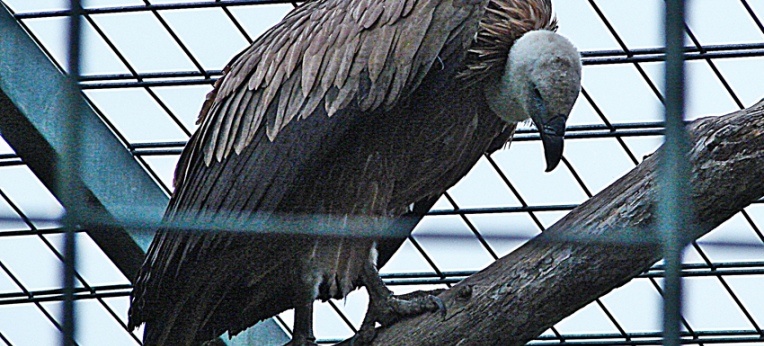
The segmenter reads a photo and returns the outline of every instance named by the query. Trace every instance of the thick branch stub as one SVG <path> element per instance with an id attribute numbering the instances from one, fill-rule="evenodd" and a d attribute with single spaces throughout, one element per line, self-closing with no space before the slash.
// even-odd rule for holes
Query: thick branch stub
<path id="1" fill-rule="evenodd" d="M 624 284 L 660 259 L 661 251 L 653 230 L 656 224 L 657 179 L 657 162 L 661 156 L 660 149 L 616 182 L 572 211 L 541 235 L 440 295 L 449 310 L 445 320 L 438 314 L 426 314 L 380 330 L 373 345 L 523 345 L 556 323 L 597 298 Z M 723 116 L 698 119 L 688 126 L 692 148 L 688 156 L 692 171 L 689 183 L 692 188 L 693 225 L 686 228 L 685 239 L 689 242 L 707 233 L 754 201 L 764 195 L 764 124 L 764 99 L 748 109 Z M 471 294 L 465 296 L 465 286 Z"/>

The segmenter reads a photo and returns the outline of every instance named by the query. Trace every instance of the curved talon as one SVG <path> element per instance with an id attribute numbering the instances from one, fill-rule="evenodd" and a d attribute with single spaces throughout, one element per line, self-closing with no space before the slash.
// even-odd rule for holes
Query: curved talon
<path id="1" fill-rule="evenodd" d="M 434 312 L 440 312 L 440 316 L 441 315 L 444 321 L 447 315 L 447 310 L 445 305 L 442 300 L 439 297 L 431 295 L 429 297 L 431 301 L 433 301 L 436 306 L 437 306 L 437 310 L 433 311 Z"/>

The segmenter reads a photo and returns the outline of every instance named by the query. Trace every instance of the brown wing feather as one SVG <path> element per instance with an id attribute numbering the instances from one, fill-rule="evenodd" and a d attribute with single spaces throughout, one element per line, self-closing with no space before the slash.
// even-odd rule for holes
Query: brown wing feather
<path id="1" fill-rule="evenodd" d="M 289 124 L 283 118 L 308 117 L 314 109 L 308 106 L 323 104 L 350 106 L 345 102 L 336 103 L 330 99 L 318 104 L 316 98 L 323 99 L 326 95 L 328 84 L 332 80 L 339 91 L 338 95 L 347 95 L 371 109 L 381 104 L 376 99 L 384 95 L 385 105 L 393 105 L 399 97 L 398 92 L 403 84 L 399 77 L 385 79 L 382 83 L 375 80 L 385 66 L 405 66 L 413 71 L 415 75 L 427 70 L 437 56 L 438 48 L 444 44 L 434 34 L 431 44 L 437 49 L 424 49 L 425 54 L 411 55 L 418 51 L 417 41 L 421 42 L 425 29 L 430 28 L 432 14 L 439 1 L 426 1 L 403 3 L 398 0 L 345 2 L 341 1 L 308 2 L 288 15 L 279 25 L 268 31 L 251 46 L 230 63 L 231 67 L 206 103 L 199 118 L 200 131 L 210 134 L 195 142 L 195 150 L 203 153 L 207 166 L 214 160 L 218 162 L 232 154 L 232 148 L 243 148 L 252 137 L 250 133 L 258 129 L 242 124 L 262 123 L 261 119 L 272 103 L 278 110 L 286 100 L 302 105 L 296 115 L 282 111 L 274 121 L 268 133 L 271 140 L 277 136 L 280 129 Z M 225 112 L 229 107 L 214 107 L 228 101 L 234 95 L 244 96 L 243 92 L 262 94 L 257 100 L 255 120 L 243 122 L 230 120 L 237 112 Z M 301 65 L 300 88 L 302 95 L 274 98 L 286 85 L 281 82 L 289 77 Z M 369 71 L 371 81 L 366 94 L 358 95 L 360 80 L 346 78 L 348 72 Z M 395 45 L 394 38 L 406 37 L 411 44 Z M 176 183 L 182 182 L 186 169 L 180 168 L 176 177 Z M 387 94 L 391 82 L 396 84 L 396 94 Z M 444 24 L 439 31 L 448 32 L 454 28 Z M 329 60 L 336 57 L 343 57 L 338 66 Z M 416 87 L 416 80 L 408 80 L 410 90 Z M 453 7 L 450 12 L 459 12 L 460 7 Z M 347 14 L 361 13 L 360 18 Z M 330 22 L 319 25 L 323 19 Z M 335 107 L 331 115 L 341 108 Z M 365 100 L 367 96 L 375 100 Z M 411 71 L 404 71 L 407 76 Z M 237 136 L 231 133 L 242 133 Z"/>

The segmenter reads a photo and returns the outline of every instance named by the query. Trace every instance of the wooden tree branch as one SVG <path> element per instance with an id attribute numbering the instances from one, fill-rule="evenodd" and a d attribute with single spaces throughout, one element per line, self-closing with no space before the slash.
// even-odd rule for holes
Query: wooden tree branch
<path id="1" fill-rule="evenodd" d="M 426 314 L 380 330 L 373 345 L 523 345 L 565 317 L 631 279 L 648 268 L 661 258 L 661 248 L 655 228 L 659 187 L 657 183 L 657 165 L 661 155 L 660 149 L 619 180 L 574 210 L 542 234 L 493 264 L 439 295 L 449 309 L 445 320 L 438 314 Z M 704 235 L 764 194 L 764 100 L 750 108 L 724 116 L 700 119 L 688 125 L 693 147 L 688 158 L 693 169 L 690 179 L 692 206 L 694 223 L 685 229 L 687 242 Z"/>

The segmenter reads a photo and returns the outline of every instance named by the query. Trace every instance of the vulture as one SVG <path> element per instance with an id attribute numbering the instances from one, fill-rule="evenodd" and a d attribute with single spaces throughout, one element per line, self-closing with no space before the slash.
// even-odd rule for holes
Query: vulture
<path id="1" fill-rule="evenodd" d="M 165 223 L 232 220 L 246 226 L 250 220 L 329 217 L 358 220 L 363 227 L 387 229 L 430 204 L 465 175 L 483 154 L 504 147 L 510 141 L 517 123 L 530 119 L 539 130 L 548 172 L 561 161 L 565 123 L 580 90 L 581 67 L 580 54 L 568 40 L 559 35 L 550 0 L 310 0 L 300 5 L 231 60 L 205 100 L 198 119 L 199 126 L 183 150 L 174 176 L 174 191 L 164 218 Z M 235 229 L 214 232 L 186 231 L 166 226 L 158 231 L 136 278 L 129 313 L 129 329 L 145 323 L 145 345 L 198 345 L 227 333 L 232 336 L 262 320 L 294 307 L 295 311 L 292 345 L 315 345 L 312 323 L 313 301 L 342 298 L 362 285 L 369 293 L 369 309 L 355 340 L 361 345 L 373 339 L 376 323 L 386 325 L 407 315 L 443 311 L 442 302 L 431 296 L 397 297 L 382 283 L 377 270 L 401 244 L 384 237 L 293 235 L 239 232 Z"/>

